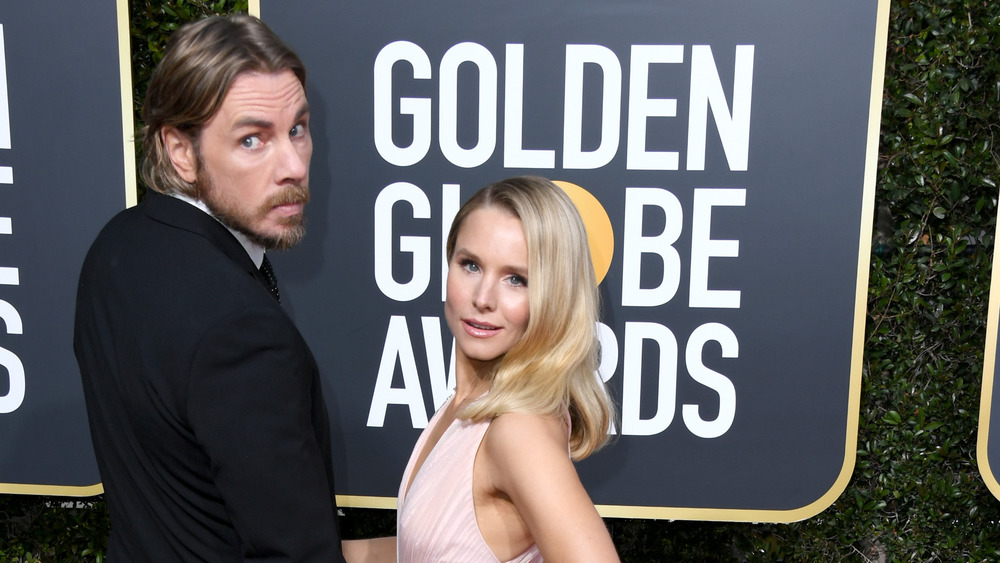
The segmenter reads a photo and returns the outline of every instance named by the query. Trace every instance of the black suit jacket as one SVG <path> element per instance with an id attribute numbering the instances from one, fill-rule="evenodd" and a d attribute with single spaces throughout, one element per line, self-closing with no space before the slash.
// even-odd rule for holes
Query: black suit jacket
<path id="1" fill-rule="evenodd" d="M 85 259 L 78 289 L 74 346 L 81 372 L 91 430 L 112 523 L 109 553 L 110 561 L 342 561 L 332 470 L 328 419 L 315 360 L 289 317 L 266 289 L 262 277 L 239 242 L 212 217 L 181 200 L 151 192 L 139 206 L 121 212 L 102 230 Z"/>

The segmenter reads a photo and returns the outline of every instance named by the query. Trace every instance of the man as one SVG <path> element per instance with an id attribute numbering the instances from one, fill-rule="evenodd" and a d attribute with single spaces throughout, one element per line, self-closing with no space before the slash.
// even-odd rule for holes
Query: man
<path id="1" fill-rule="evenodd" d="M 112 525 L 108 556 L 110 561 L 343 561 L 334 495 L 329 428 L 317 367 L 308 347 L 282 307 L 264 250 L 289 248 L 303 236 L 312 143 L 302 61 L 259 20 L 243 15 L 209 18 L 178 29 L 151 81 L 144 109 L 144 179 L 152 190 L 140 205 L 115 216 L 96 239 L 83 266 L 78 290 L 74 346 L 82 374 L 89 419 Z"/>

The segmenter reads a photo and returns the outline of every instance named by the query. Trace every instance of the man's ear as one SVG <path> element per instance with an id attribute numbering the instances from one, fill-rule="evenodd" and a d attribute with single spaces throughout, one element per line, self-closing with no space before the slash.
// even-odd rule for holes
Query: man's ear
<path id="1" fill-rule="evenodd" d="M 164 127 L 161 131 L 161 137 L 166 153 L 170 159 L 177 174 L 186 182 L 193 184 L 197 181 L 198 162 L 192 140 L 173 127 Z"/>

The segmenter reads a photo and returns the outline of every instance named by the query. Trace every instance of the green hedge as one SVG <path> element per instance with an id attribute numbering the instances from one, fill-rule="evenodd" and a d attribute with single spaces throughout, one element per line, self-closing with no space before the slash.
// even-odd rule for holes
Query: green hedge
<path id="1" fill-rule="evenodd" d="M 624 561 L 1000 561 L 1000 502 L 985 488 L 976 463 L 976 443 L 990 272 L 994 243 L 1000 161 L 1000 2 L 989 0 L 939 0 L 924 2 L 899 0 L 891 8 L 876 197 L 878 213 L 873 240 L 857 465 L 847 489 L 833 505 L 812 519 L 792 524 L 740 524 L 609 519 L 607 523 Z M 91 500 L 0 496 L 1 561 L 100 561 L 107 534 L 107 513 L 99 497 Z M 131 1 L 133 64 L 137 108 L 166 36 L 181 23 L 210 12 L 246 11 L 246 1 L 203 2 L 175 0 L 155 1 Z M 362 537 L 392 532 L 394 514 L 383 511 L 347 509 L 344 530 L 346 537 Z"/>

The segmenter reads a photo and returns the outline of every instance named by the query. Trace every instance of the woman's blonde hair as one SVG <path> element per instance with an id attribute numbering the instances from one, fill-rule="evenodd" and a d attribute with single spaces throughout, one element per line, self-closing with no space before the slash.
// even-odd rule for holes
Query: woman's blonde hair
<path id="1" fill-rule="evenodd" d="M 492 373 L 479 375 L 493 379 L 490 392 L 460 413 L 461 418 L 480 421 L 513 411 L 560 416 L 568 409 L 571 419 L 570 454 L 576 460 L 585 458 L 605 443 L 613 408 L 603 384 L 597 376 L 598 354 L 597 324 L 599 312 L 599 296 L 584 224 L 576 208 L 565 192 L 544 177 L 521 176 L 504 180 L 483 188 L 464 204 L 454 219 L 446 244 L 447 257 L 450 263 L 464 219 L 475 210 L 488 207 L 506 210 L 520 219 L 528 250 L 529 321 L 524 335 L 507 353 L 492 364 Z"/>

